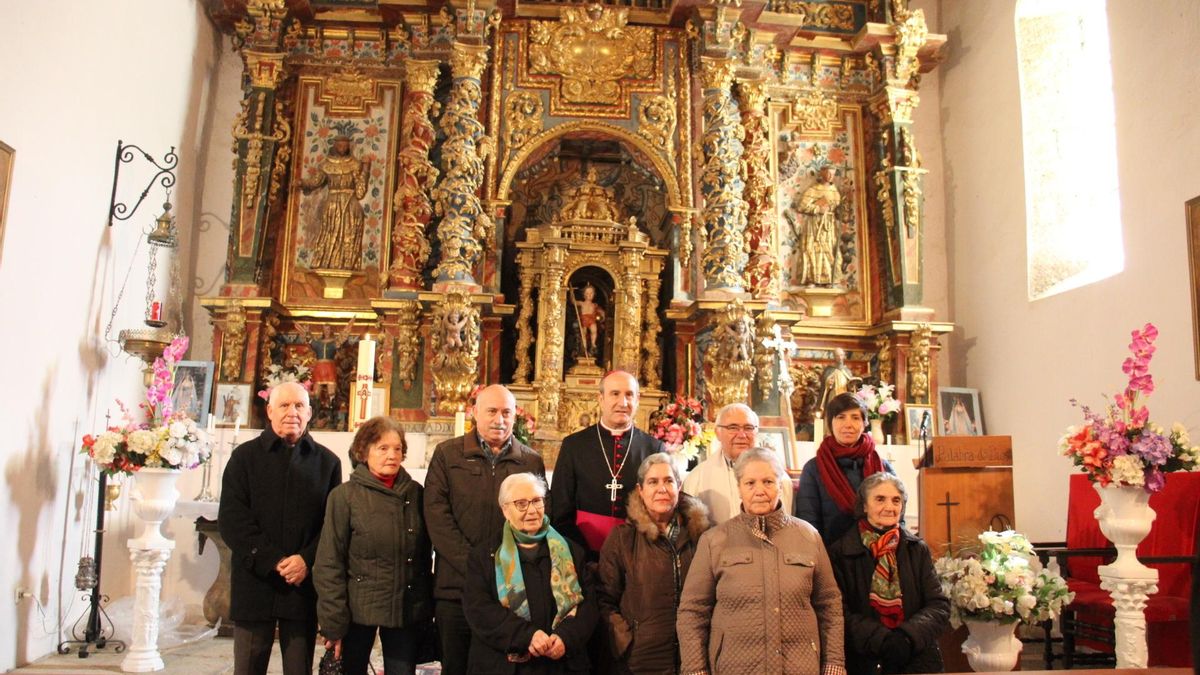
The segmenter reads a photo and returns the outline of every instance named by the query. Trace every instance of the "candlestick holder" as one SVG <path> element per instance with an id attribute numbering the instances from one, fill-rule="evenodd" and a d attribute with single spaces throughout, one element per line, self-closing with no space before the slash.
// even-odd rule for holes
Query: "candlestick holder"
<path id="1" fill-rule="evenodd" d="M 194 499 L 194 501 L 201 502 L 216 502 L 217 498 L 213 494 L 211 490 L 211 476 L 212 456 L 210 451 L 210 457 L 203 463 L 202 486 L 201 491 Z"/>

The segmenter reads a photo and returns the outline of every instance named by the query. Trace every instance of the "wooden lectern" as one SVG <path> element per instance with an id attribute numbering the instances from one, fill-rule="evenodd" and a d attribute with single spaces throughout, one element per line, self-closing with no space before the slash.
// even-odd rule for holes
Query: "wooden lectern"
<path id="1" fill-rule="evenodd" d="M 1002 530 L 1015 528 L 1015 515 L 1012 476 L 1011 436 L 944 436 L 933 439 L 929 455 L 932 465 L 919 469 L 919 518 L 921 534 L 935 558 L 957 552 L 961 547 L 978 545 L 977 534 L 989 529 Z"/>

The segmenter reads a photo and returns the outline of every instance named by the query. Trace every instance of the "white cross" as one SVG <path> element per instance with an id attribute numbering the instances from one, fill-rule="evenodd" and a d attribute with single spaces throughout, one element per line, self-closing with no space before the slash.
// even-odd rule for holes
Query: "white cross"
<path id="1" fill-rule="evenodd" d="M 613 482 L 608 483 L 604 486 L 610 490 L 610 501 L 615 502 L 617 501 L 617 492 L 623 488 L 623 484 L 618 482 L 614 476 Z"/>

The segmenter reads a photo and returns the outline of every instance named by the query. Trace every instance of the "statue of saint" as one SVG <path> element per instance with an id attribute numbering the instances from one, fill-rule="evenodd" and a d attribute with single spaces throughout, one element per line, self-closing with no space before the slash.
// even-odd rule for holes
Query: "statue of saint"
<path id="1" fill-rule="evenodd" d="M 564 197 L 564 205 L 559 216 L 563 220 L 583 219 L 618 221 L 618 215 L 615 205 L 615 194 L 612 188 L 600 186 L 597 172 L 594 167 L 588 167 L 584 181 L 579 185 L 571 189 Z"/>
<path id="2" fill-rule="evenodd" d="M 845 350 L 839 347 L 834 350 L 835 364 L 826 367 L 823 371 L 821 377 L 821 392 L 818 403 L 818 411 L 824 413 L 829 402 L 839 394 L 855 390 L 861 385 L 862 379 L 855 375 L 845 363 L 846 355 Z"/>
<path id="3" fill-rule="evenodd" d="M 571 300 L 576 309 L 581 334 L 584 357 L 595 357 L 598 353 L 599 328 L 606 318 L 605 308 L 595 300 L 596 288 L 589 283 L 582 288 L 582 300 L 576 298 L 572 289 Z"/>
<path id="4" fill-rule="evenodd" d="M 361 266 L 365 213 L 360 201 L 366 195 L 371 161 L 361 161 L 351 154 L 351 139 L 343 134 L 334 138 L 328 156 L 320 162 L 316 178 L 302 180 L 299 186 L 305 194 L 325 185 L 326 193 L 318 208 L 320 231 L 310 247 L 309 267 L 314 268 L 356 270 Z"/>
<path id="5" fill-rule="evenodd" d="M 796 258 L 796 269 L 793 275 L 793 283 L 800 285 L 813 285 L 830 286 L 834 284 L 841 265 L 841 252 L 839 246 L 839 234 L 835 211 L 841 202 L 841 195 L 832 181 L 836 171 L 832 165 L 826 164 L 817 171 L 817 182 L 803 192 L 795 206 L 801 215 L 798 231 L 799 254 Z"/>
<path id="6" fill-rule="evenodd" d="M 456 351 L 464 347 L 465 343 L 464 331 L 469 321 L 469 317 L 459 309 L 455 308 L 446 312 L 443 321 L 443 326 L 445 331 L 444 340 L 444 344 L 446 351 L 451 352 Z"/>
<path id="7" fill-rule="evenodd" d="M 320 336 L 313 337 L 303 324 L 296 324 L 303 341 L 309 345 L 314 355 L 314 362 L 311 373 L 313 392 L 323 407 L 333 400 L 337 390 L 337 367 L 336 360 L 338 349 L 349 339 L 349 335 L 354 323 L 353 318 L 341 333 L 335 334 L 332 324 L 322 324 Z"/>

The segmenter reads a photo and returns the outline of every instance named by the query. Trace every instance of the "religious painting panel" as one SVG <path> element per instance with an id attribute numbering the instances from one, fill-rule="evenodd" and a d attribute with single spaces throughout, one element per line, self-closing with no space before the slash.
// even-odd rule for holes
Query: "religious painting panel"
<path id="1" fill-rule="evenodd" d="M 869 319 L 870 295 L 870 255 L 863 176 L 866 164 L 863 151 L 861 110 L 851 106 L 838 106 L 833 99 L 823 94 L 810 94 L 783 108 L 776 108 L 777 148 L 777 204 L 780 228 L 780 258 L 783 262 L 782 278 L 786 306 L 809 310 L 807 297 L 813 292 L 835 296 L 826 316 L 833 321 L 865 325 Z"/>
<path id="2" fill-rule="evenodd" d="M 297 89 L 296 147 L 285 244 L 283 301 L 369 298 L 376 292 L 380 270 L 386 269 L 393 183 L 392 158 L 396 157 L 400 83 L 353 74 L 340 73 L 326 77 L 302 76 Z"/>
<path id="3" fill-rule="evenodd" d="M 172 403 L 174 411 L 184 413 L 198 425 L 206 427 L 210 408 L 210 400 L 215 364 L 211 361 L 179 361 L 175 368 L 172 393 Z"/>
<path id="4" fill-rule="evenodd" d="M 920 440 L 922 425 L 926 427 L 929 439 L 938 435 L 937 430 L 938 424 L 933 423 L 934 411 L 932 406 L 908 403 L 904 405 L 907 439 L 908 444 L 913 445 L 917 444 Z"/>
<path id="5" fill-rule="evenodd" d="M 985 436 L 981 412 L 979 390 L 971 388 L 938 387 L 941 434 L 947 436 Z"/>
<path id="6" fill-rule="evenodd" d="M 251 397 L 251 385 L 246 383 L 217 383 L 215 397 L 215 405 L 216 425 L 222 427 L 233 427 L 248 424 L 249 420 Z"/>
<path id="7" fill-rule="evenodd" d="M 761 427 L 758 432 L 758 445 L 771 450 L 777 454 L 790 475 L 798 475 L 803 466 L 800 462 L 800 456 L 794 438 L 794 432 L 785 426 L 781 427 Z"/>

